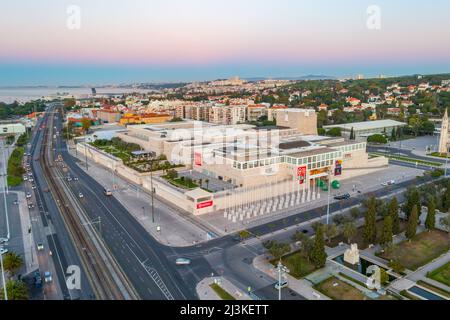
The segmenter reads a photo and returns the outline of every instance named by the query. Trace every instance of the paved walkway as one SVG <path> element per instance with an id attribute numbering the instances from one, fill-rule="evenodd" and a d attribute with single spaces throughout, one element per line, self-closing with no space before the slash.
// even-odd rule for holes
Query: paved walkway
<path id="1" fill-rule="evenodd" d="M 205 278 L 197 284 L 196 289 L 198 297 L 202 300 L 223 300 L 219 296 L 210 286 L 211 284 L 215 283 L 219 285 L 223 289 L 231 295 L 237 300 L 252 300 L 247 294 L 240 290 L 234 285 L 224 277 L 208 277 L 210 278 Z"/>
<path id="2" fill-rule="evenodd" d="M 286 273 L 286 279 L 288 282 L 288 287 L 308 300 L 329 300 L 331 299 L 325 296 L 321 293 L 312 288 L 312 284 L 308 281 L 303 279 L 297 279 L 293 277 Z M 277 274 L 272 264 L 268 263 L 267 255 L 261 255 L 256 257 L 253 261 L 253 266 L 257 269 L 265 273 L 277 281 Z"/>
<path id="3" fill-rule="evenodd" d="M 157 240 L 163 244 L 174 246 L 189 246 L 193 244 L 207 240 L 206 232 L 185 218 L 172 207 L 170 207 L 156 197 L 154 199 L 154 222 L 151 212 L 151 195 L 145 192 L 139 187 L 115 174 L 115 175 L 107 168 L 88 160 L 88 171 L 82 163 L 78 165 L 86 172 L 98 181 L 102 186 L 110 188 L 113 184 L 119 185 L 117 189 L 113 190 L 113 194 L 144 228 Z M 70 153 L 75 157 L 75 152 L 70 149 Z M 78 154 L 79 159 L 84 161 L 81 154 Z"/>

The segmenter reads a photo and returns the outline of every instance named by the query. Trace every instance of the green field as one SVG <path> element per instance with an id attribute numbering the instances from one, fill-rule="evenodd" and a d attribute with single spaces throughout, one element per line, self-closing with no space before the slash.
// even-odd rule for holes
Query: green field
<path id="1" fill-rule="evenodd" d="M 282 257 L 282 264 L 289 269 L 289 274 L 298 279 L 300 279 L 306 276 L 316 270 L 317 270 L 313 263 L 307 260 L 303 253 L 299 251 L 295 252 Z M 271 263 L 275 266 L 278 262 L 278 260 L 272 260 Z"/>
<path id="2" fill-rule="evenodd" d="M 432 279 L 442 283 L 448 286 L 450 286 L 450 262 L 448 262 L 448 263 L 428 273 L 427 276 L 428 277 Z"/>
<path id="3" fill-rule="evenodd" d="M 210 286 L 219 297 L 223 300 L 236 300 L 234 297 L 216 283 L 214 283 L 210 284 Z"/>
<path id="4" fill-rule="evenodd" d="M 410 270 L 415 270 L 433 260 L 449 250 L 450 250 L 450 238 L 447 233 L 438 230 L 434 230 L 429 232 L 425 231 L 417 235 L 410 241 L 406 240 L 397 245 L 391 250 L 380 254 L 380 257 L 389 261 L 391 260 L 395 260 Z"/>
<path id="5" fill-rule="evenodd" d="M 20 185 L 23 181 L 22 175 L 26 172 L 24 168 L 22 166 L 22 161 L 24 153 L 24 148 L 20 147 L 17 147 L 11 154 L 9 160 L 8 159 L 7 176 L 7 181 L 9 186 L 16 186 Z"/>

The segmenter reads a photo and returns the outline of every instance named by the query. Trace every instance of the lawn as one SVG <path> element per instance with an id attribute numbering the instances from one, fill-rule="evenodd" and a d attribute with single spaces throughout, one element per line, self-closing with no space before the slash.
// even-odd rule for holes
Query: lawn
<path id="1" fill-rule="evenodd" d="M 442 283 L 448 286 L 450 286 L 450 262 L 448 262 L 448 263 L 428 273 L 427 276 L 428 277 L 432 279 Z"/>
<path id="2" fill-rule="evenodd" d="M 425 231 L 417 235 L 410 241 L 406 240 L 395 246 L 391 251 L 380 254 L 381 257 L 389 261 L 391 260 L 395 260 L 410 270 L 415 270 L 433 260 L 449 250 L 450 250 L 450 236 L 446 233 L 438 230 L 434 230 L 430 232 Z"/>
<path id="3" fill-rule="evenodd" d="M 386 153 L 386 154 L 378 152 L 377 152 L 370 153 L 374 155 L 384 156 L 390 159 L 391 159 L 404 162 L 421 164 L 422 165 L 434 167 L 438 167 L 442 166 L 442 163 L 437 162 L 420 160 L 420 159 L 406 157 L 402 156 L 394 155 Z"/>
<path id="4" fill-rule="evenodd" d="M 7 173 L 7 177 L 8 185 L 11 186 L 17 186 L 21 184 L 23 180 L 22 176 L 26 171 L 23 169 L 22 164 L 22 160 L 24 153 L 24 148 L 20 147 L 17 147 L 11 154 L 9 160 L 8 159 Z"/>
<path id="5" fill-rule="evenodd" d="M 363 227 L 359 227 L 355 236 L 351 239 L 351 243 L 357 243 L 358 245 L 358 249 L 362 250 L 367 248 L 368 246 L 369 245 L 364 242 L 363 235 Z M 327 246 L 334 247 L 335 247 L 341 242 L 347 243 L 347 240 L 342 234 L 332 239 L 329 243 L 327 242 Z M 376 225 L 378 237 L 378 240 L 381 236 L 383 225 L 383 219 L 377 221 Z M 400 233 L 404 231 L 406 228 L 406 222 L 402 220 L 400 220 Z"/>
<path id="6" fill-rule="evenodd" d="M 210 286 L 219 297 L 223 300 L 236 300 L 234 297 L 216 283 L 214 283 L 210 284 Z"/>
<path id="7" fill-rule="evenodd" d="M 333 276 L 315 285 L 314 288 L 315 289 L 329 297 L 334 300 L 369 300 L 361 291 L 347 283 Z"/>
<path id="8" fill-rule="evenodd" d="M 295 252 L 282 257 L 282 264 L 288 268 L 290 272 L 288 273 L 294 277 L 298 279 L 303 278 L 317 269 L 312 263 L 308 261 L 302 252 L 298 251 Z M 278 264 L 278 260 L 273 260 L 270 262 L 274 265 Z"/>
<path id="9" fill-rule="evenodd" d="M 199 187 L 197 184 L 190 180 L 188 180 L 180 178 L 171 179 L 166 176 L 163 176 L 167 181 L 174 185 L 183 189 L 193 189 Z"/>

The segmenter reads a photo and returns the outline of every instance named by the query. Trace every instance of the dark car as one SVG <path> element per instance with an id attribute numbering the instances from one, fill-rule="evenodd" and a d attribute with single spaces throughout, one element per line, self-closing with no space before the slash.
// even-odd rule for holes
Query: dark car
<path id="1" fill-rule="evenodd" d="M 34 281 L 37 288 L 42 287 L 42 279 L 41 275 L 39 271 L 35 271 L 34 276 Z"/>
<path id="2" fill-rule="evenodd" d="M 345 200 L 350 198 L 350 194 L 346 193 L 347 194 L 338 195 L 334 196 L 334 199 L 337 200 Z"/>

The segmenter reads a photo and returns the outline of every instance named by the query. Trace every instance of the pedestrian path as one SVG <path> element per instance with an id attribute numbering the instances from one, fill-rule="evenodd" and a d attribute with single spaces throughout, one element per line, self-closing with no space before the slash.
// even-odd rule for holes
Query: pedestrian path
<path id="1" fill-rule="evenodd" d="M 218 285 L 237 300 L 252 300 L 247 294 L 240 290 L 233 284 L 230 281 L 223 277 L 208 277 L 199 282 L 196 287 L 197 294 L 200 300 L 222 300 L 218 294 L 211 288 L 211 284 L 216 284 Z"/>

